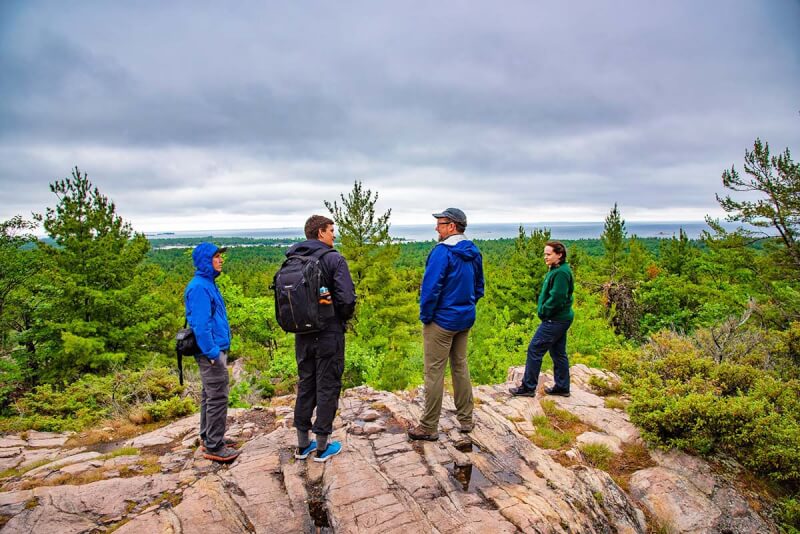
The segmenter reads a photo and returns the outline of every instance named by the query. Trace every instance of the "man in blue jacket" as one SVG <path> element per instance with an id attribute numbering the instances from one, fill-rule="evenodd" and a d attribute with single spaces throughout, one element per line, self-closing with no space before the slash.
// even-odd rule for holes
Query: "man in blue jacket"
<path id="1" fill-rule="evenodd" d="M 408 430 L 408 435 L 412 440 L 438 440 L 438 425 L 442 403 L 445 367 L 449 358 L 454 391 L 454 400 L 461 432 L 468 433 L 473 429 L 473 403 L 472 388 L 467 361 L 467 344 L 469 331 L 475 321 L 477 301 L 484 295 L 484 283 L 481 253 L 473 243 L 464 236 L 467 220 L 464 212 L 456 208 L 449 208 L 440 213 L 433 214 L 437 219 L 436 229 L 439 235 L 439 242 L 429 254 L 421 287 L 420 302 L 420 319 L 423 324 L 425 379 L 425 409 L 418 425 Z"/>
<path id="2" fill-rule="evenodd" d="M 200 429 L 200 436 L 205 458 L 221 462 L 228 462 L 234 460 L 240 452 L 228 446 L 233 442 L 226 442 L 225 438 L 228 398 L 228 385 L 227 356 L 230 346 L 231 335 L 224 302 L 214 280 L 221 274 L 223 262 L 222 254 L 226 249 L 204 241 L 196 247 L 192 254 L 193 262 L 196 269 L 194 276 L 185 289 L 184 298 L 187 323 L 191 326 L 201 353 L 195 357 L 199 367 L 202 383 Z"/>

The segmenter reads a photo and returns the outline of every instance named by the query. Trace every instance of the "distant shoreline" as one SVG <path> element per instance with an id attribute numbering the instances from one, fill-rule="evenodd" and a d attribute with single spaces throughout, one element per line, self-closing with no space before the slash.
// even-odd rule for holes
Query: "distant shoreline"
<path id="1" fill-rule="evenodd" d="M 566 240 L 599 238 L 603 231 L 604 223 L 600 222 L 547 222 L 525 223 L 476 223 L 467 227 L 466 236 L 475 239 L 492 239 L 513 238 L 517 236 L 521 225 L 528 234 L 534 229 L 550 229 L 552 238 Z M 158 239 L 173 239 L 187 237 L 206 237 L 300 239 L 303 235 L 303 228 L 279 228 L 182 231 L 169 231 L 146 233 L 147 238 Z M 665 238 L 677 237 L 681 228 L 690 239 L 698 239 L 704 230 L 711 230 L 704 221 L 686 221 L 642 222 L 628 221 L 625 226 L 629 236 Z M 389 234 L 398 241 L 428 241 L 437 238 L 432 223 L 417 225 L 391 225 Z M 734 230 L 738 225 L 729 223 L 722 223 L 727 230 Z"/>

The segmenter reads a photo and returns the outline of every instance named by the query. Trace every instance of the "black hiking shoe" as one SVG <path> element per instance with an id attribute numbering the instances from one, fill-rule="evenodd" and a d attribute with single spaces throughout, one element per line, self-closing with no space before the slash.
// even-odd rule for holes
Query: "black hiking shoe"
<path id="1" fill-rule="evenodd" d="M 233 449 L 229 447 L 224 446 L 216 451 L 207 451 L 203 453 L 203 457 L 207 459 L 215 461 L 224 463 L 231 462 L 236 459 L 240 455 L 240 451 Z"/>
<path id="2" fill-rule="evenodd" d="M 544 392 L 548 395 L 553 395 L 566 397 L 570 397 L 570 391 L 568 390 L 557 389 L 554 387 L 545 387 Z"/>
<path id="3" fill-rule="evenodd" d="M 233 448 L 238 448 L 238 442 L 231 438 L 226 438 L 228 437 L 224 438 L 224 446 L 230 447 Z M 205 442 L 204 440 L 200 440 L 200 449 L 203 453 L 204 452 L 206 451 L 206 447 Z"/>
<path id="4" fill-rule="evenodd" d="M 419 425 L 411 428 L 407 431 L 408 438 L 414 440 L 437 441 L 439 438 L 438 433 L 431 433 Z"/>
<path id="5" fill-rule="evenodd" d="M 521 385 L 517 387 L 513 387 L 509 389 L 509 393 L 513 396 L 536 397 L 536 389 L 532 390 L 528 389 Z"/>

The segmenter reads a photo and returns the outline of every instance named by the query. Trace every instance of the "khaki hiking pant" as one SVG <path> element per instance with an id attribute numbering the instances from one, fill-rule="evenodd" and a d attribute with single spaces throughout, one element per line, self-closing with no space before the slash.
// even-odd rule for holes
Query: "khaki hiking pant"
<path id="1" fill-rule="evenodd" d="M 433 433 L 438 432 L 438 425 L 441 409 L 444 385 L 444 375 L 446 364 L 449 358 L 454 392 L 454 398 L 459 424 L 472 426 L 473 408 L 472 388 L 467 361 L 467 345 L 469 329 L 456 332 L 447 330 L 432 322 L 423 326 L 425 381 L 425 409 L 419 424 L 427 431 Z"/>

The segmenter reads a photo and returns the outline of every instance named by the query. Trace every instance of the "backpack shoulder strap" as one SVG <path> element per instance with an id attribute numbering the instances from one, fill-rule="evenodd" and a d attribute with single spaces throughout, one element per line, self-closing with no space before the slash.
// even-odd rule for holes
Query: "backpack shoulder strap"
<path id="1" fill-rule="evenodd" d="M 304 255 L 297 255 L 301 256 L 313 258 L 319 260 L 325 255 L 336 250 L 332 248 L 324 249 L 321 248 L 314 251 L 310 254 Z"/>
<path id="2" fill-rule="evenodd" d="M 331 248 L 327 249 L 319 249 L 312 254 L 311 256 L 316 258 L 318 261 L 322 272 L 329 288 L 333 285 L 333 280 L 325 265 L 322 261 L 322 258 L 329 253 L 334 252 L 336 249 Z"/>
<path id="3" fill-rule="evenodd" d="M 324 263 L 321 261 L 324 256 L 332 252 L 336 252 L 335 248 L 321 248 L 314 251 L 310 254 L 293 254 L 287 257 L 287 260 L 293 257 L 297 257 L 312 258 L 317 260 L 320 265 L 326 280 L 330 286 L 332 280 L 326 268 Z"/>

